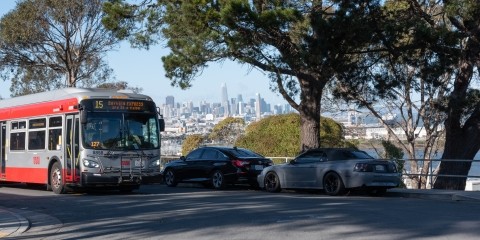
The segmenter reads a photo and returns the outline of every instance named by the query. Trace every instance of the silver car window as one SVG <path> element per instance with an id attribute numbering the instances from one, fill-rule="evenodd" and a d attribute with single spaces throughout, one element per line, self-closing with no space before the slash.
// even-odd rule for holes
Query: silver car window
<path id="1" fill-rule="evenodd" d="M 339 150 L 334 152 L 331 159 L 329 160 L 346 160 L 365 159 L 373 159 L 373 157 L 372 157 L 365 152 L 364 151 L 354 150 Z"/>
<path id="2" fill-rule="evenodd" d="M 322 151 L 311 151 L 313 152 L 308 152 L 300 156 L 296 159 L 296 162 L 300 164 L 305 163 L 311 163 L 322 162 L 327 160 L 327 158 L 326 154 Z"/>

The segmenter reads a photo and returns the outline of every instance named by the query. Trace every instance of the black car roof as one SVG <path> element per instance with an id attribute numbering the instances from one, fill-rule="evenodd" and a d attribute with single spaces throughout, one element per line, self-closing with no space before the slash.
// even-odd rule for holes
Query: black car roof
<path id="1" fill-rule="evenodd" d="M 247 149 L 238 147 L 234 147 L 220 146 L 203 146 L 198 148 L 209 148 L 221 150 L 229 150 L 238 149 L 242 149 L 249 150 Z M 251 151 L 250 149 L 249 151 Z"/>
<path id="2" fill-rule="evenodd" d="M 264 157 L 260 154 L 259 154 L 252 150 L 244 148 L 239 147 L 217 146 L 203 146 L 196 149 L 215 149 L 221 151 L 226 154 L 228 155 L 232 155 L 234 153 L 230 150 L 243 150 L 254 153 L 255 154 L 260 156 L 258 157 Z"/>

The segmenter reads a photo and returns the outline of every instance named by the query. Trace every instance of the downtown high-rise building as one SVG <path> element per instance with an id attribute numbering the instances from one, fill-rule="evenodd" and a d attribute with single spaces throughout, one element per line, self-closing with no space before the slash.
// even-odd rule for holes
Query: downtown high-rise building
<path id="1" fill-rule="evenodd" d="M 256 119 L 257 121 L 261 119 L 261 105 L 262 107 L 260 95 L 258 92 L 256 95 L 255 107 Z"/>
<path id="2" fill-rule="evenodd" d="M 223 108 L 224 113 L 223 111 L 225 117 L 227 117 L 231 115 L 230 112 L 230 107 L 227 91 L 226 83 L 223 83 L 222 86 L 221 90 L 222 92 L 221 105 Z"/>
<path id="3" fill-rule="evenodd" d="M 167 95 L 165 104 L 171 107 L 172 108 L 176 107 L 175 106 L 174 96 L 168 96 Z"/>

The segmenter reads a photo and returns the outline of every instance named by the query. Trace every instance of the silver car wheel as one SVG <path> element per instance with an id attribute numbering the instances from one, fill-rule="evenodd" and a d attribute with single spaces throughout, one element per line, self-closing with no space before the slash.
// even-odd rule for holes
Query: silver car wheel
<path id="1" fill-rule="evenodd" d="M 344 192 L 345 188 L 342 180 L 338 174 L 334 172 L 330 172 L 325 175 L 323 182 L 323 186 L 325 193 L 332 196 L 341 194 Z"/>
<path id="2" fill-rule="evenodd" d="M 281 191 L 281 187 L 280 182 L 278 176 L 275 172 L 268 172 L 265 177 L 264 182 L 264 184 L 266 191 L 271 192 L 279 192 Z"/>

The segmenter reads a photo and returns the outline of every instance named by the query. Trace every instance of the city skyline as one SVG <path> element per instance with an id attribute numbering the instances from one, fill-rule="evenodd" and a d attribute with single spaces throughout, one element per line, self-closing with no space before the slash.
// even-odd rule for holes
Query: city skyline
<path id="1" fill-rule="evenodd" d="M 160 108 L 164 118 L 187 117 L 196 114 L 204 115 L 211 114 L 215 117 L 244 116 L 247 119 L 253 118 L 259 120 L 263 114 L 278 114 L 291 112 L 292 108 L 287 104 L 272 104 L 268 102 L 257 93 L 255 98 L 251 98 L 246 102 L 244 102 L 242 94 L 237 94 L 236 97 L 229 98 L 227 86 L 223 83 L 220 90 L 222 96 L 220 100 L 211 102 L 205 101 L 201 101 L 195 104 L 193 101 L 179 102 L 175 100 L 175 96 L 171 95 L 166 96 L 165 101 L 160 104 L 156 103 Z"/>

